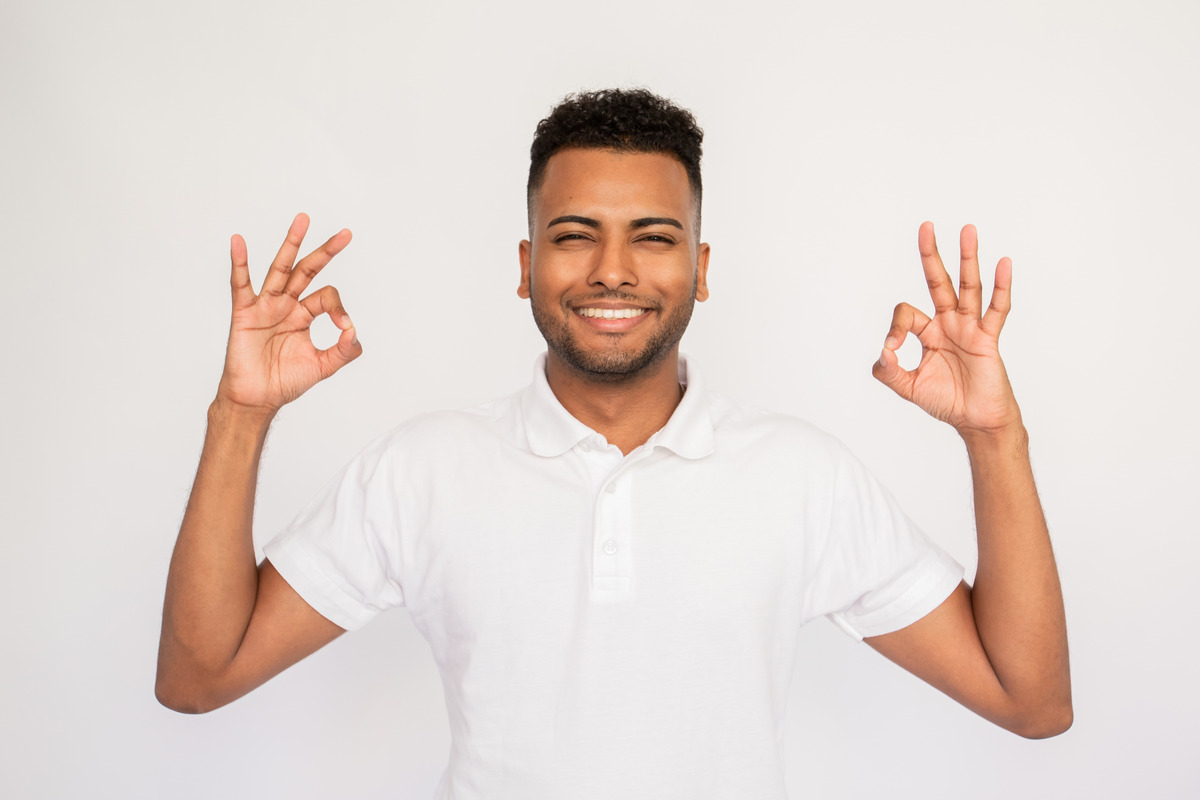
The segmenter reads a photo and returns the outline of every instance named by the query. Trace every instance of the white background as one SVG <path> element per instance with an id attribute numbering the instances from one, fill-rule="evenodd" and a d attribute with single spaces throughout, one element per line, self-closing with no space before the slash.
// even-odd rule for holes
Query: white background
<path id="1" fill-rule="evenodd" d="M 161 709 L 152 692 L 163 583 L 220 368 L 228 319 L 228 235 L 245 233 L 257 282 L 296 210 L 313 216 L 313 244 L 346 225 L 356 240 L 324 276 L 340 288 L 366 349 L 364 357 L 280 415 L 263 465 L 255 530 L 264 542 L 365 442 L 413 413 L 496 398 L 525 384 L 541 342 L 516 291 L 528 147 L 535 123 L 567 91 L 644 84 L 692 108 L 706 130 L 704 236 L 713 246 L 709 303 L 699 307 L 685 344 L 714 387 L 747 402 L 794 412 L 841 436 L 891 486 L 911 515 L 963 562 L 975 563 L 966 458 L 957 438 L 869 377 L 896 301 L 928 304 L 915 248 L 918 223 L 933 218 L 953 264 L 958 227 L 976 222 L 988 266 L 1005 254 L 1015 259 L 1014 309 L 1001 344 L 1032 435 L 1034 461 L 1060 564 L 1070 625 L 1076 726 L 1058 739 L 1028 743 L 979 720 L 823 622 L 810 626 L 789 709 L 787 778 L 795 798 L 1197 797 L 1194 724 L 1200 709 L 1196 671 L 1197 363 L 1200 12 L 1194 2 L 522 3 L 342 2 L 64 3 L 5 0 L 0 7 L 0 228 L 6 327 L 2 375 L 0 794 L 17 798 L 430 798 L 448 752 L 447 727 L 433 661 L 403 611 L 386 615 L 229 707 L 200 718 Z"/>

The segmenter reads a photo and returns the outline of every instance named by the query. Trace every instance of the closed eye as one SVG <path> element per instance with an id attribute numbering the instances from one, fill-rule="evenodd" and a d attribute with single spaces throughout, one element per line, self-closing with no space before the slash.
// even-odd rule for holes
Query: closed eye
<path id="1" fill-rule="evenodd" d="M 639 240 L 640 241 L 672 245 L 676 243 L 675 239 L 669 236 L 658 234 L 652 234 L 641 237 Z"/>

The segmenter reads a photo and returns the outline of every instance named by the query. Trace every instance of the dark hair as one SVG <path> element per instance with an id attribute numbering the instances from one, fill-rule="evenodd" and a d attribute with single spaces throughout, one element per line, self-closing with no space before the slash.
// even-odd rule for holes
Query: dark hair
<path id="1" fill-rule="evenodd" d="M 592 148 L 644 153 L 663 153 L 676 157 L 685 168 L 696 207 L 698 230 L 702 191 L 700 167 L 703 133 L 691 112 L 645 89 L 611 89 L 567 95 L 537 127 L 531 149 L 531 160 L 527 186 L 527 206 L 531 229 L 533 221 L 533 200 L 543 181 L 549 159 L 560 150 L 571 148 Z"/>

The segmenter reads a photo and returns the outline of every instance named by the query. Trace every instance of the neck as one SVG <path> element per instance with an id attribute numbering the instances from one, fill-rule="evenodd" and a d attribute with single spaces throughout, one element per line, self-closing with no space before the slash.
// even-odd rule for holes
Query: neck
<path id="1" fill-rule="evenodd" d="M 599 381 L 573 369 L 550 353 L 548 357 L 546 374 L 549 385 L 558 400 L 571 415 L 602 435 L 625 455 L 640 446 L 667 423 L 684 394 L 678 379 L 678 350 L 673 350 L 667 357 L 638 374 L 617 382 Z"/>

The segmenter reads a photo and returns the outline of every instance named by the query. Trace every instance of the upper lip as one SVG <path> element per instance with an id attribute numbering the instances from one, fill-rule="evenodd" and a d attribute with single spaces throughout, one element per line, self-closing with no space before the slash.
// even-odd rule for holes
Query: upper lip
<path id="1" fill-rule="evenodd" d="M 578 310 L 588 308 L 622 310 L 623 309 L 636 309 L 651 310 L 648 306 L 625 302 L 596 300 L 598 301 L 583 301 L 571 304 L 571 306 L 574 310 Z"/>

